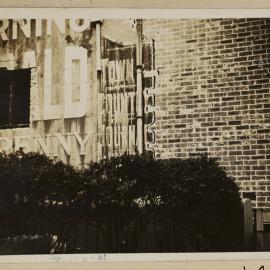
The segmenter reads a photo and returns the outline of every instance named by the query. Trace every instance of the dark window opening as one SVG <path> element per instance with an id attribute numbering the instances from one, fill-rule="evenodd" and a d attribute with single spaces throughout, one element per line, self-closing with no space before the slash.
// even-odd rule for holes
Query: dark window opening
<path id="1" fill-rule="evenodd" d="M 256 193 L 254 192 L 243 192 L 243 198 L 246 199 L 244 198 L 252 200 L 256 200 Z"/>
<path id="2" fill-rule="evenodd" d="M 265 232 L 270 232 L 270 223 L 264 223 L 263 225 L 264 229 L 263 227 L 264 231 Z"/>
<path id="3" fill-rule="evenodd" d="M 30 110 L 30 91 L 31 69 L 20 69 L 18 70 L 0 70 L 0 128 L 9 128 L 22 127 L 29 126 Z"/>

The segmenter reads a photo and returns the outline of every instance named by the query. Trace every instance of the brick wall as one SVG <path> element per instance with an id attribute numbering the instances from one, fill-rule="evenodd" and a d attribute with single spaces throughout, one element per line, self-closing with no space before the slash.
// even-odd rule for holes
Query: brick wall
<path id="1" fill-rule="evenodd" d="M 154 39 L 155 45 L 155 65 L 160 73 L 156 82 L 156 103 L 155 107 L 156 119 L 154 126 L 156 137 L 154 146 L 156 157 L 160 158 L 179 157 L 186 157 L 206 152 L 217 158 L 227 172 L 235 177 L 243 192 L 256 192 L 256 207 L 270 208 L 270 139 L 269 135 L 270 113 L 270 73 L 270 19 L 237 19 L 155 20 L 144 20 L 143 29 L 146 39 Z"/>

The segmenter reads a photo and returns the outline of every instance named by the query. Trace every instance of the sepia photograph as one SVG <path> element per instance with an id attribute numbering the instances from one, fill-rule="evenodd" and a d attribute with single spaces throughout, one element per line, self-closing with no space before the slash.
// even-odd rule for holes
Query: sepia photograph
<path id="1" fill-rule="evenodd" d="M 35 18 L 34 12 L 32 18 L 0 18 L 0 255 L 51 254 L 164 253 L 229 252 L 270 251 L 270 17 L 220 18 L 127 18 L 105 18 L 93 19 L 76 17 L 64 18 Z"/>

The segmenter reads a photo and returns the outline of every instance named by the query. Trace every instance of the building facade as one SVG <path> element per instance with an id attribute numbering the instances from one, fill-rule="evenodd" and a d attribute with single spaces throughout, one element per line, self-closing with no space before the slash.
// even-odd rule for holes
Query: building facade
<path id="1" fill-rule="evenodd" d="M 270 218 L 270 82 L 269 78 L 270 62 L 270 19 L 264 18 L 245 19 L 150 19 L 142 20 L 140 30 L 134 21 L 117 22 L 109 20 L 98 21 L 82 20 L 2 20 L 0 27 L 0 76 L 2 83 L 0 97 L 1 110 L 0 123 L 0 149 L 7 152 L 22 149 L 44 153 L 52 158 L 59 158 L 76 166 L 107 156 L 120 154 L 125 152 L 132 153 L 138 150 L 138 144 L 142 145 L 144 150 L 153 152 L 156 158 L 184 158 L 206 152 L 217 159 L 227 172 L 235 178 L 240 187 L 242 196 L 251 199 L 256 210 L 256 230 L 269 230 Z"/>

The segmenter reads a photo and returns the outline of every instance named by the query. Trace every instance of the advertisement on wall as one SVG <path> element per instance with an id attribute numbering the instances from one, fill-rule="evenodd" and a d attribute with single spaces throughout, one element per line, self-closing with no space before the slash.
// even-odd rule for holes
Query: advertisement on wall
<path id="1" fill-rule="evenodd" d="M 100 30 L 101 21 L 93 21 L 86 19 L 69 19 L 43 20 L 33 19 L 9 20 L 1 20 L 0 32 L 1 40 L 1 77 L 10 78 L 5 84 L 5 93 L 1 93 L 2 113 L 0 136 L 0 144 L 1 150 L 6 152 L 22 150 L 44 153 L 52 158 L 59 158 L 68 163 L 79 165 L 108 156 L 136 152 L 137 129 L 136 128 L 137 118 L 136 89 L 137 91 L 136 39 L 128 44 L 123 44 L 120 39 L 115 41 L 103 36 L 111 29 L 112 37 L 121 29 L 113 24 L 113 20 L 107 22 L 105 31 Z M 142 44 L 144 66 L 149 70 L 153 68 L 152 49 L 152 43 Z M 127 34 L 135 36 L 136 30 L 130 21 L 126 21 L 124 30 Z M 146 118 L 153 118 L 147 110 L 149 96 L 146 88 L 143 107 Z M 146 124 L 142 136 L 147 139 L 148 129 Z M 23 92 L 27 94 L 25 99 L 20 98 Z"/>

